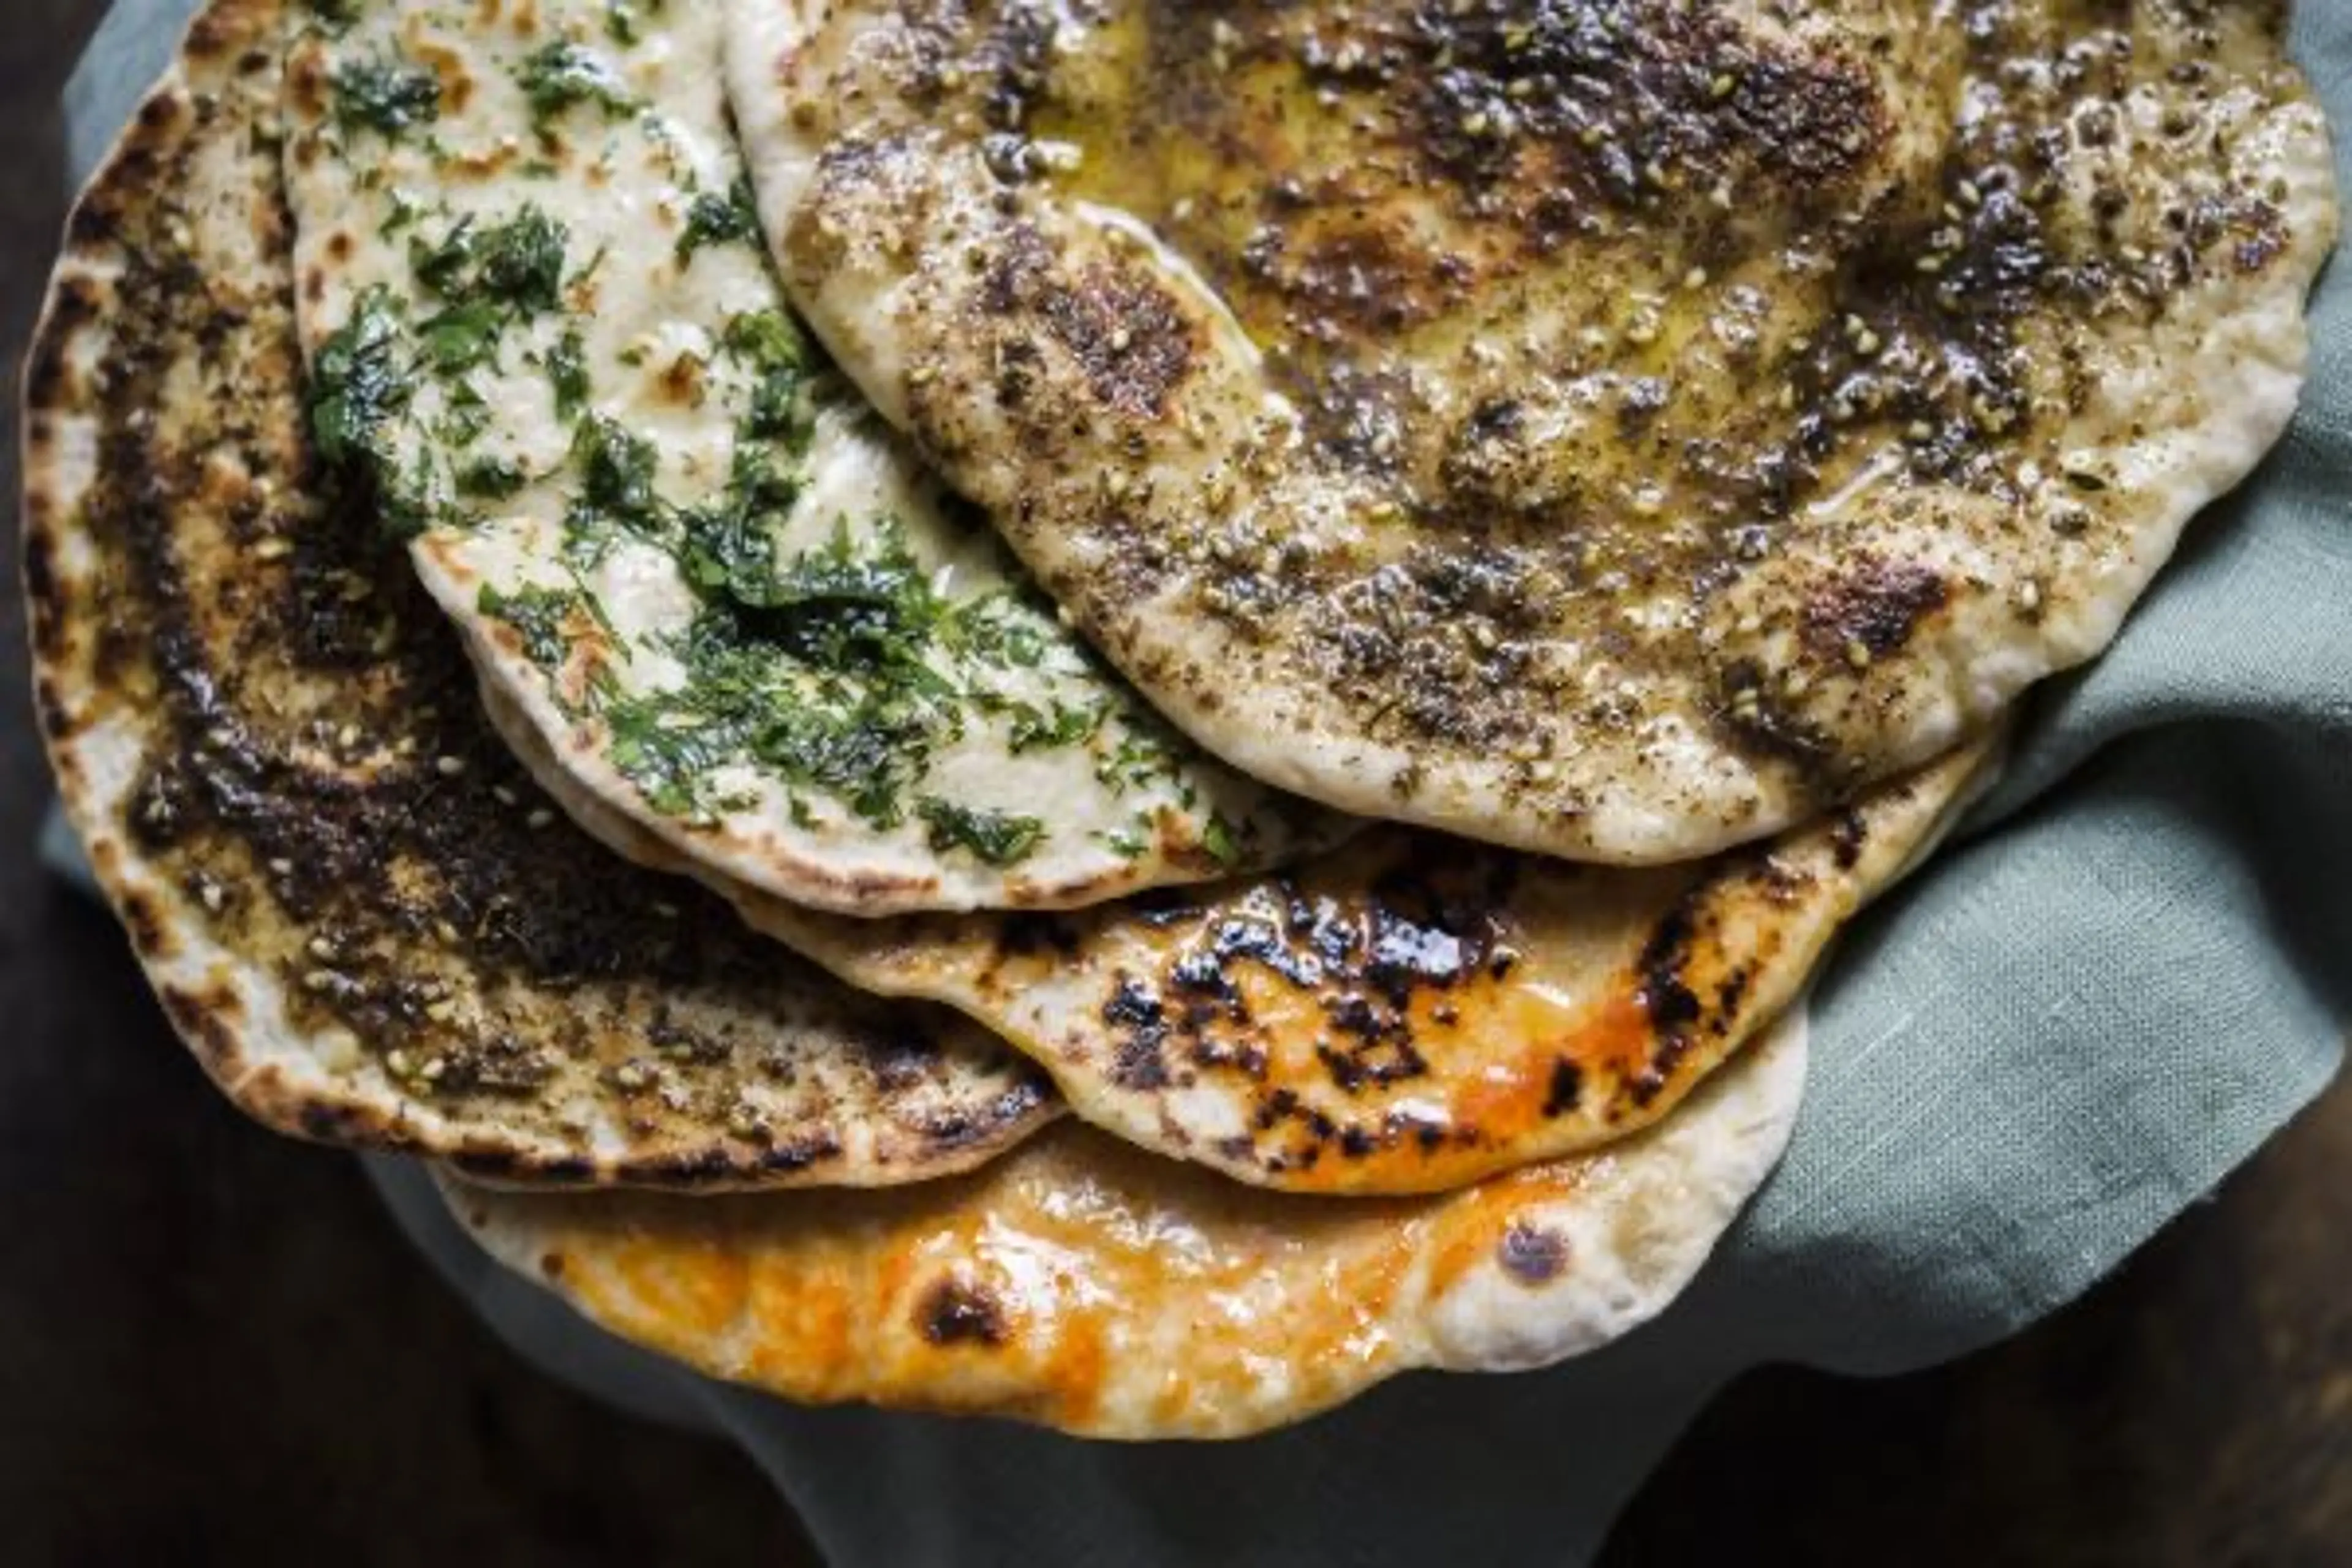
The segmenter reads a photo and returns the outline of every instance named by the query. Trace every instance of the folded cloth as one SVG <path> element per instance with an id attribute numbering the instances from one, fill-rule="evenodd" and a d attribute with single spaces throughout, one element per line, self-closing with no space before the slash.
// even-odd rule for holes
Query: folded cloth
<path id="1" fill-rule="evenodd" d="M 795 1407 L 691 1377 L 623 1348 L 488 1268 L 406 1164 L 371 1163 L 404 1223 L 497 1326 L 540 1361 L 646 1411 L 724 1429 L 757 1458 L 840 1564 L 1397 1563 L 1589 1556 L 1624 1499 L 1709 1394 L 1740 1368 L 1777 1360 L 1873 1374 L 1919 1367 L 1990 1342 L 2074 1297 L 2241 1162 L 2326 1083 L 2340 1060 L 2352 972 L 2352 282 L 2337 268 L 2318 295 L 2312 385 L 2291 437 L 2252 484 L 2195 527 L 2179 559 L 2102 663 L 2039 694 L 2009 776 L 1937 863 L 1857 928 L 1817 994 L 1810 1098 L 1789 1158 L 1689 1293 L 1652 1326 L 1603 1352 L 1541 1375 L 1408 1378 L 1306 1427 L 1226 1447 L 1093 1446 L 1007 1425 Z M 71 145 L 86 173 L 194 0 L 121 0 L 73 85 Z M 2307 5 L 2296 45 L 2339 127 L 2352 127 L 2352 5 Z"/>

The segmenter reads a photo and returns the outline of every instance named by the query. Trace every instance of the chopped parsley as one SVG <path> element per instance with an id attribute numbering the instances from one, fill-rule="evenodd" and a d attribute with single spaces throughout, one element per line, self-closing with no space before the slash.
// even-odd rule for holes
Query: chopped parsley
<path id="1" fill-rule="evenodd" d="M 758 244 L 760 237 L 759 220 L 748 175 L 739 177 L 724 195 L 698 194 L 688 207 L 686 226 L 677 245 L 677 257 L 681 266 L 688 266 L 697 251 L 707 247 L 729 243 Z"/>
<path id="2" fill-rule="evenodd" d="M 903 821 L 902 795 L 924 769 L 941 715 L 880 686 L 855 694 L 829 689 L 775 657 L 774 645 L 724 602 L 708 605 L 673 649 L 686 667 L 686 680 L 677 690 L 632 694 L 613 699 L 603 712 L 614 740 L 613 760 L 656 809 L 675 816 L 700 816 L 709 810 L 716 770 L 749 762 L 789 781 L 841 798 L 867 823 L 887 828 Z"/>
<path id="3" fill-rule="evenodd" d="M 388 138 L 396 138 L 415 126 L 430 123 L 438 118 L 442 88 L 434 71 L 391 54 L 372 62 L 351 62 L 339 67 L 332 75 L 336 121 L 346 131 L 368 129 Z"/>
<path id="4" fill-rule="evenodd" d="M 584 342 L 577 327 L 568 329 L 545 357 L 545 368 L 552 388 L 558 418 L 568 423 L 585 407 L 592 391 L 585 362 Z"/>
<path id="5" fill-rule="evenodd" d="M 506 321 L 505 312 L 495 303 L 478 300 L 451 307 L 422 322 L 418 329 L 425 361 L 442 375 L 457 375 L 496 361 L 499 338 Z"/>
<path id="6" fill-rule="evenodd" d="M 1213 812 L 1204 826 L 1202 837 L 1202 846 L 1222 866 L 1230 870 L 1240 863 L 1241 852 L 1233 827 L 1221 813 Z"/>
<path id="7" fill-rule="evenodd" d="M 692 584 L 706 595 L 721 595 L 751 607 L 768 607 L 776 577 L 772 517 L 775 510 L 762 503 L 765 490 L 773 480 L 772 472 L 753 471 L 747 484 L 748 453 L 738 452 L 736 480 L 725 500 L 682 513 L 679 563 Z M 782 505 L 789 506 L 790 496 L 779 495 Z"/>
<path id="8" fill-rule="evenodd" d="M 486 583 L 477 598 L 479 612 L 512 626 L 522 638 L 525 653 L 533 662 L 548 668 L 563 664 L 570 643 L 563 631 L 567 623 L 583 609 L 583 595 L 576 591 L 529 586 L 509 595 Z"/>
<path id="9" fill-rule="evenodd" d="M 413 390 L 394 358 L 400 330 L 389 289 L 378 284 L 362 295 L 349 321 L 324 342 L 318 355 L 310 387 L 310 417 L 312 437 L 320 458 L 331 468 L 341 468 L 373 453 L 376 436 L 383 423 L 407 405 Z"/>
<path id="10" fill-rule="evenodd" d="M 1159 736 L 1136 727 L 1136 715 L 1128 714 L 1125 731 L 1109 755 L 1098 759 L 1096 769 L 1097 781 L 1119 795 L 1175 778 L 1177 757 L 1171 747 Z"/>
<path id="11" fill-rule="evenodd" d="M 722 346 L 729 354 L 756 370 L 799 369 L 804 364 L 807 344 L 804 336 L 782 310 L 765 310 L 739 313 L 730 318 L 721 336 Z"/>
<path id="12" fill-rule="evenodd" d="M 459 494 L 470 498 L 503 500 L 519 493 L 530 480 L 520 466 L 508 459 L 481 457 L 457 471 L 457 488 Z"/>
<path id="13" fill-rule="evenodd" d="M 651 535 L 658 531 L 659 501 L 654 489 L 657 457 L 650 440 L 634 435 L 610 417 L 593 417 L 581 423 L 572 445 L 572 458 L 583 483 L 573 514 L 618 524 Z"/>
<path id="14" fill-rule="evenodd" d="M 1015 756 L 1035 751 L 1058 749 L 1090 740 L 1100 729 L 1108 715 L 1105 704 L 1073 706 L 1055 700 L 1044 711 L 1025 703 L 1009 703 L 1011 748 Z"/>
<path id="15" fill-rule="evenodd" d="M 410 247 L 411 267 L 421 284 L 434 294 L 460 303 L 488 300 L 530 313 L 561 309 L 569 231 L 535 206 L 527 206 L 512 219 L 490 228 L 478 228 L 471 217 L 461 220 L 436 245 L 413 238 Z"/>
<path id="16" fill-rule="evenodd" d="M 967 807 L 928 796 L 918 803 L 917 812 L 929 828 L 929 842 L 933 850 L 943 853 L 958 849 L 967 850 L 991 867 L 1006 868 L 1031 858 L 1046 837 L 1045 824 L 1038 818 Z"/>
<path id="17" fill-rule="evenodd" d="M 395 188 L 389 195 L 390 212 L 379 227 L 379 236 L 388 238 L 414 226 L 422 214 L 422 205 L 406 191 Z"/>
<path id="18" fill-rule="evenodd" d="M 471 446 L 488 426 L 490 414 L 488 403 L 468 381 L 457 380 L 447 384 L 445 389 L 445 414 L 434 431 L 436 437 L 460 448 Z"/>
<path id="19" fill-rule="evenodd" d="M 806 339 L 782 311 L 765 310 L 740 314 L 730 319 L 721 340 L 726 353 L 758 374 L 740 434 L 744 440 L 805 441 L 811 430 L 811 416 L 805 393 L 809 383 Z"/>
<path id="20" fill-rule="evenodd" d="M 598 58 L 572 42 L 559 40 L 536 50 L 520 62 L 514 73 L 529 101 L 534 123 L 543 132 L 551 122 L 580 104 L 593 104 L 609 118 L 634 112 L 636 104 L 619 78 Z"/>

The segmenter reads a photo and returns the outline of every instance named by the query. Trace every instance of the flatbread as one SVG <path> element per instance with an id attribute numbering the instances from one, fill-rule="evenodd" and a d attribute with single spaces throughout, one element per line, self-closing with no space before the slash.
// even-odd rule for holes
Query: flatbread
<path id="1" fill-rule="evenodd" d="M 800 332 L 763 252 L 724 105 L 717 0 L 679 0 L 621 21 L 604 0 L 540 0 L 527 7 L 443 0 L 355 0 L 313 26 L 292 51 L 285 100 L 304 346 L 323 388 L 323 437 L 374 479 L 388 511 L 419 532 L 413 552 L 425 584 L 582 787 L 695 861 L 766 893 L 849 913 L 1071 905 L 1276 862 L 1339 826 L 1200 755 L 1135 699 L 1028 585 L 983 521 L 948 496 Z"/>
<path id="2" fill-rule="evenodd" d="M 1644 1322 L 1679 1292 L 1784 1149 L 1801 1097 L 1806 1049 L 1801 1014 L 1775 1028 L 1665 1123 L 1606 1154 L 1528 1169 L 1442 1198 L 1338 1203 L 1256 1192 L 1138 1154 L 1084 1127 L 1057 1128 L 973 1177 L 895 1194 L 702 1200 L 538 1197 L 446 1188 L 450 1208 L 508 1266 L 554 1289 L 594 1323 L 702 1372 L 807 1403 L 845 1402 L 1010 1415 L 1090 1436 L 1131 1439 L 1235 1437 L 1307 1417 L 1406 1369 L 1528 1370 L 1598 1348 Z"/>
<path id="3" fill-rule="evenodd" d="M 202 1064 L 240 1106 L 273 1127 L 325 1142 L 429 1152 L 488 1179 L 712 1187 L 895 1183 L 967 1169 L 1036 1131 L 1060 1109 L 1035 1071 L 949 1012 L 865 999 L 743 930 L 719 900 L 628 867 L 569 829 L 481 723 L 462 652 L 370 518 L 323 501 L 305 447 L 287 231 L 272 126 L 291 0 L 215 0 L 188 33 L 184 53 L 77 208 L 26 378 L 25 580 L 32 611 L 39 710 L 66 804 L 163 1005 Z"/>
<path id="4" fill-rule="evenodd" d="M 1541 5 L 1366 0 L 1347 6 L 730 0 L 730 79 L 761 207 L 789 289 L 843 366 L 1002 531 L 1082 629 L 1177 724 L 1248 773 L 1339 807 L 1578 858 L 1675 861 L 1772 834 L 1981 731 L 2032 681 L 2097 654 L 2200 506 L 2241 479 L 2285 427 L 2305 369 L 2304 296 L 2336 231 L 2327 129 L 2284 50 L 2286 5 Z"/>
<path id="5" fill-rule="evenodd" d="M 1763 847 L 1674 868 L 1596 868 L 1475 845 L 1420 830 L 1384 828 L 1287 874 L 1271 874 L 1067 912 L 859 920 L 823 915 L 707 878 L 750 924 L 868 992 L 953 1005 L 1045 1067 L 1077 1115 L 1133 1145 L 1278 1191 L 1365 1195 L 1446 1191 L 1530 1163 L 1601 1147 L 1664 1118 L 1799 994 L 1851 916 L 1924 858 L 1992 770 L 1993 747 L 1980 744 L 1874 792 L 1853 808 Z M 525 764 L 602 843 L 645 865 L 688 870 L 656 840 L 577 793 L 511 707 L 486 684 L 486 711 Z"/>

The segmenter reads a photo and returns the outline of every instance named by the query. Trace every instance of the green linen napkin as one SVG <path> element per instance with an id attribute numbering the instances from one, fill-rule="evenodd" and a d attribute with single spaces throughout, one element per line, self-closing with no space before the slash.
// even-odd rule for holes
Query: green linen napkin
<path id="1" fill-rule="evenodd" d="M 2010 775 L 1937 863 L 1869 917 L 1845 944 L 1816 998 L 1812 1082 L 1790 1155 L 1691 1290 L 1655 1323 L 1607 1351 L 1536 1376 L 1407 1378 L 1307 1427 L 1226 1447 L 1093 1446 L 1007 1425 L 803 1409 L 697 1380 L 623 1348 L 484 1265 L 406 1164 L 372 1163 L 398 1215 L 493 1324 L 540 1362 L 644 1407 L 726 1429 L 763 1464 L 838 1563 L 1230 1564 L 1580 1561 L 1596 1549 L 1618 1507 L 1706 1397 L 1737 1370 L 1768 1360 L 1886 1373 L 1946 1359 L 2011 1332 L 2079 1293 L 2251 1153 L 2331 1078 L 2352 1006 L 2352 282 L 2339 268 L 2321 288 L 2311 389 L 2291 437 L 2252 485 L 2196 525 L 2179 560 L 2103 663 L 2038 695 Z M 190 0 L 122 0 L 75 84 L 73 148 L 86 168 L 156 65 Z M 2352 5 L 2309 3 L 2296 41 L 2339 127 L 2352 128 Z"/>

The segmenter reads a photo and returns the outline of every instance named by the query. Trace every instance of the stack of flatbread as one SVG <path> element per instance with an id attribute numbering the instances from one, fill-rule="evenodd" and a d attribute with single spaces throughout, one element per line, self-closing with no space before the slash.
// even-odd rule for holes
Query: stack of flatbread
<path id="1" fill-rule="evenodd" d="M 2097 654 L 2202 505 L 2242 478 L 2285 427 L 2305 367 L 2304 296 L 2335 235 L 2326 127 L 2283 49 L 2284 7 L 1570 0 L 1160 5 L 1122 0 L 215 0 L 76 214 L 28 379 L 26 555 L 42 713 L 67 800 L 164 1006 L 225 1092 L 284 1131 L 436 1161 L 450 1206 L 494 1254 L 628 1339 L 785 1397 L 1007 1414 L 1105 1437 L 1236 1436 L 1316 1413 L 1401 1370 L 1538 1367 L 1629 1331 L 1675 1297 L 1780 1154 L 1800 1109 L 1805 986 L 1844 922 L 1923 858 L 1992 765 L 2006 711 L 2034 681 Z"/>

